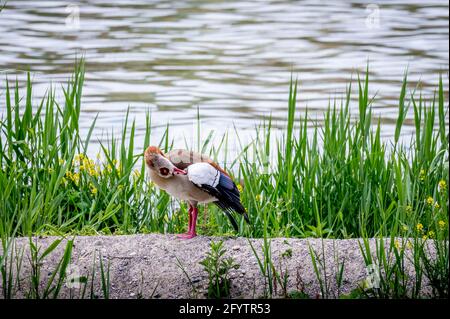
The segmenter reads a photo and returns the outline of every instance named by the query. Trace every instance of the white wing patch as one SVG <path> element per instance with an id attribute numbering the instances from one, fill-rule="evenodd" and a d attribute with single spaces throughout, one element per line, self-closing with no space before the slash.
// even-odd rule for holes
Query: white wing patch
<path id="1" fill-rule="evenodd" d="M 193 183 L 200 187 L 204 184 L 214 187 L 218 185 L 220 177 L 220 172 L 211 165 L 207 163 L 198 163 L 190 165 L 187 169 L 188 173 L 187 175 L 189 180 Z"/>

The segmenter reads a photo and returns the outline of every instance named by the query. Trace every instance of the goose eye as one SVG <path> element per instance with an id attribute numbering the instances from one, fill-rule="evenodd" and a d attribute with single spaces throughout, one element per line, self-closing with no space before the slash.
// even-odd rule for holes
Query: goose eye
<path id="1" fill-rule="evenodd" d="M 165 168 L 160 168 L 160 171 L 161 175 L 165 176 L 169 174 L 169 169 L 164 167 Z"/>

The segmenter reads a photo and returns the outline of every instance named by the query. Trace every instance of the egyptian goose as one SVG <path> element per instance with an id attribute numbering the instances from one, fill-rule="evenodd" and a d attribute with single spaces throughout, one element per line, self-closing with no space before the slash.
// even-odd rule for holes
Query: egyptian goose
<path id="1" fill-rule="evenodd" d="M 179 200 L 183 200 L 189 202 L 189 223 L 187 233 L 177 235 L 180 238 L 189 239 L 196 236 L 196 223 L 198 211 L 197 204 L 202 203 L 214 203 L 224 211 L 236 231 L 238 230 L 238 226 L 231 213 L 234 211 L 244 216 L 245 220 L 249 222 L 248 216 L 240 201 L 240 194 L 238 189 L 227 172 L 224 171 L 221 167 L 206 156 L 191 151 L 176 149 L 165 154 L 157 147 L 153 146 L 149 146 L 144 153 L 145 161 L 149 178 L 160 188 Z"/>

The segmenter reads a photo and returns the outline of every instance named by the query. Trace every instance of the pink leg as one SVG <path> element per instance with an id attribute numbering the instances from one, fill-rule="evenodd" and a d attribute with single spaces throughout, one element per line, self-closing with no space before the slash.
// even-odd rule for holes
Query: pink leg
<path id="1" fill-rule="evenodd" d="M 190 239 L 197 236 L 196 231 L 196 223 L 197 219 L 198 211 L 197 207 L 193 207 L 192 213 L 192 217 L 191 228 L 189 235 L 187 237 L 183 237 L 186 239 Z"/>
<path id="2" fill-rule="evenodd" d="M 188 211 L 189 215 L 188 226 L 188 231 L 186 233 L 180 234 L 177 235 L 178 238 L 185 238 L 189 236 L 190 236 L 191 232 L 192 224 L 192 214 L 193 208 L 190 204 L 189 207 Z"/>

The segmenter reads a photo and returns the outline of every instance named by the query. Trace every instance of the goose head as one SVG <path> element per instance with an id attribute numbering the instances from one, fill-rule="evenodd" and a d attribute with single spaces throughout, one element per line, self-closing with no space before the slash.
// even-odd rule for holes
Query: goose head
<path id="1" fill-rule="evenodd" d="M 154 146 L 149 146 L 146 150 L 144 154 L 145 161 L 147 168 L 153 171 L 158 175 L 163 178 L 169 178 L 175 175 L 186 175 L 187 172 L 176 167 L 165 155 L 158 147 Z"/>

